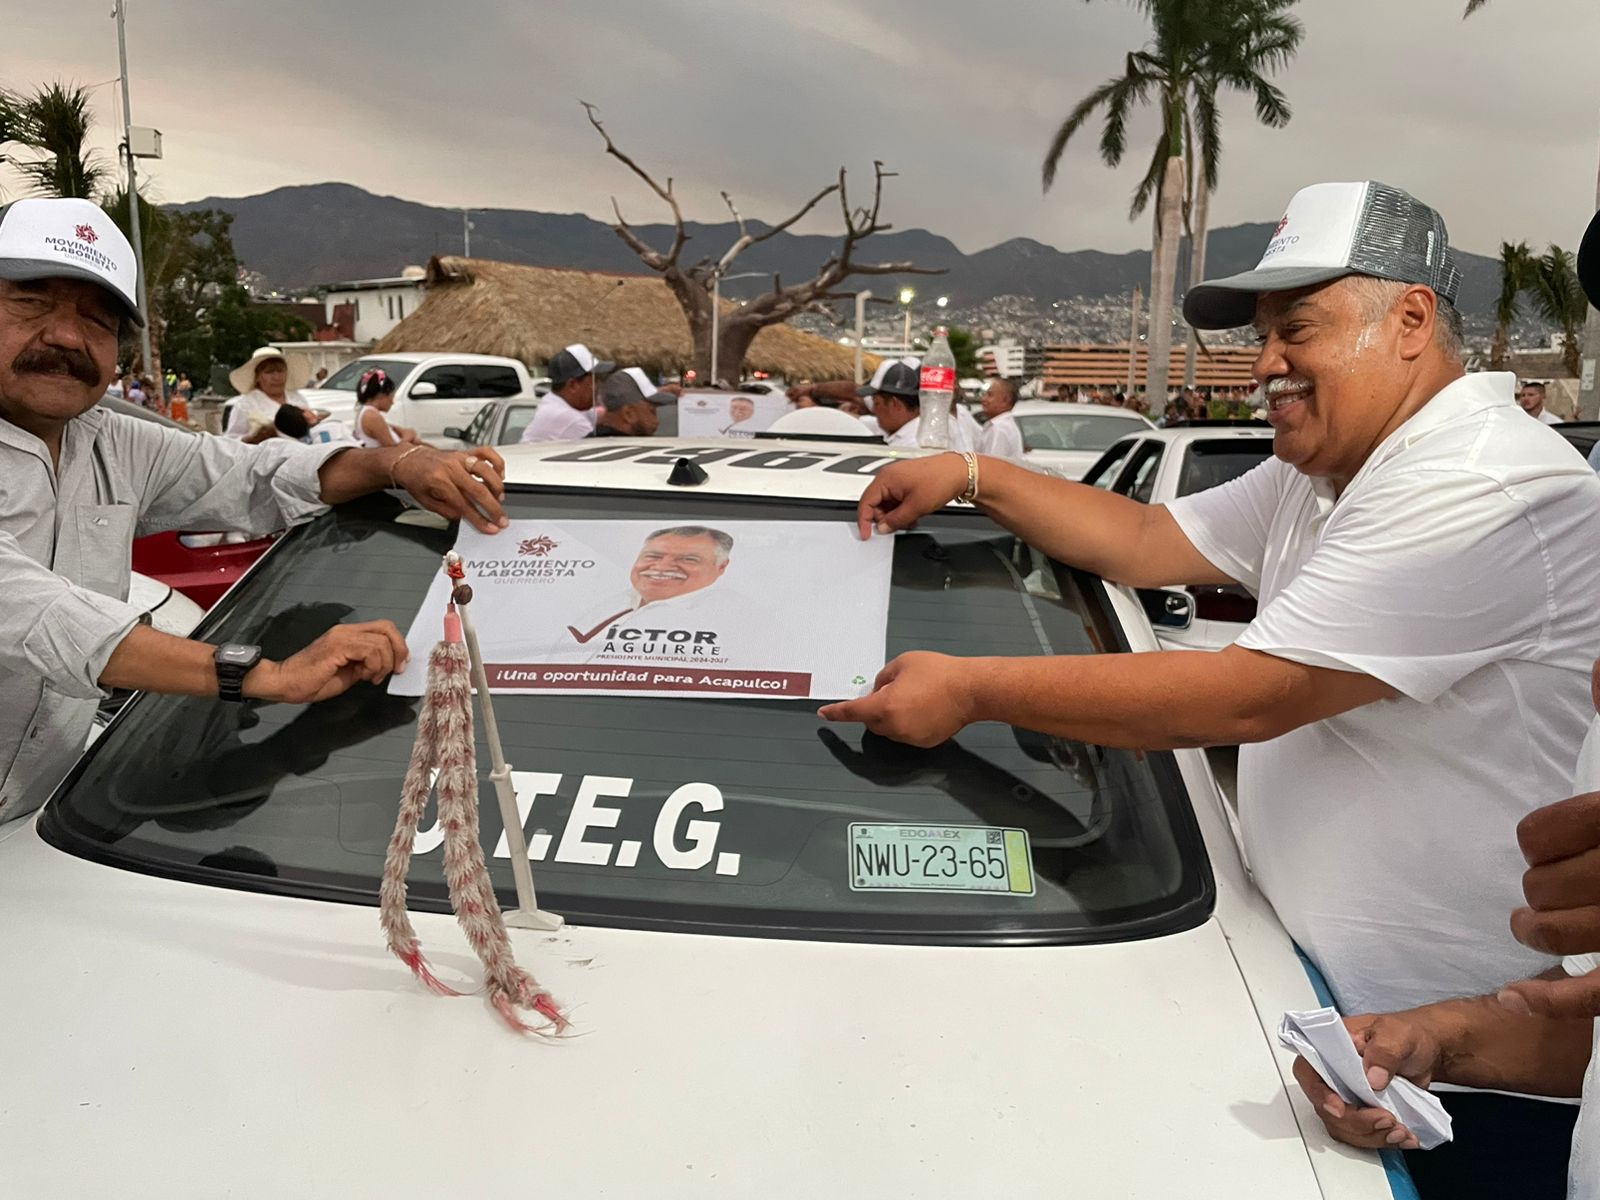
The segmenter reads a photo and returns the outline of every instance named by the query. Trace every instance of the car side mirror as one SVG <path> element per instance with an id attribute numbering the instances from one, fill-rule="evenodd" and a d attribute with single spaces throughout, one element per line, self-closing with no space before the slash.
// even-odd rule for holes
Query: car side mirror
<path id="1" fill-rule="evenodd" d="M 1194 599 L 1188 592 L 1178 589 L 1138 589 L 1137 594 L 1148 618 L 1154 627 L 1181 630 L 1190 628 L 1194 620 Z"/>
<path id="2" fill-rule="evenodd" d="M 466 435 L 464 430 L 458 427 L 445 427 L 442 432 L 443 437 L 462 441 L 466 441 Z"/>
<path id="3" fill-rule="evenodd" d="M 409 393 L 412 398 L 429 398 L 438 395 L 438 387 L 433 383 L 424 381 L 413 385 Z"/>

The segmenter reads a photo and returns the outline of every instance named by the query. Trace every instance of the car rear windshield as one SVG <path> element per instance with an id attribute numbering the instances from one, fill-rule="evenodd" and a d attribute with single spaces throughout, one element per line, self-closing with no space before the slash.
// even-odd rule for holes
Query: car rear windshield
<path id="1" fill-rule="evenodd" d="M 1027 450 L 1102 451 L 1137 427 L 1143 427 L 1144 423 L 1136 418 L 1096 414 L 1063 414 L 1020 415 L 1016 419 Z"/>
<path id="2" fill-rule="evenodd" d="M 822 724 L 811 701 L 560 695 L 498 695 L 495 705 L 507 757 L 532 803 L 527 821 L 542 903 L 579 923 L 824 939 L 993 943 L 1096 941 L 1153 935 L 1197 924 L 1210 911 L 1212 877 L 1171 756 L 1104 749 L 992 723 L 974 725 L 937 749 L 913 749 L 852 727 Z M 60 848 L 121 867 L 229 887 L 374 905 L 421 702 L 361 684 L 343 696 L 313 705 L 232 705 L 209 699 L 140 695 L 122 711 L 43 814 L 40 832 Z M 1126 649 L 1103 583 L 1054 566 L 980 516 L 950 512 L 896 537 L 886 651 L 932 650 L 955 655 L 1086 655 Z M 387 495 L 344 506 L 288 534 L 208 617 L 198 637 L 259 645 L 281 660 L 336 623 L 388 618 L 407 630 L 455 532 L 416 523 Z M 875 825 L 939 831 L 965 826 L 998 846 L 997 830 L 1025 830 L 1031 856 L 1025 877 L 1033 894 L 858 889 L 851 826 Z M 512 517 L 661 520 L 850 520 L 842 506 L 713 498 L 544 491 L 507 496 Z M 421 909 L 448 910 L 431 801 L 412 868 L 411 903 Z M 483 839 L 503 904 L 515 897 L 481 739 Z M 805 619 L 845 621 L 820 579 Z"/>
<path id="3" fill-rule="evenodd" d="M 328 389 L 355 391 L 362 376 L 370 370 L 382 369 L 399 388 L 419 364 L 413 362 L 380 358 L 362 358 L 348 364 L 332 375 L 320 387 Z"/>
<path id="4" fill-rule="evenodd" d="M 1273 440 L 1269 437 L 1198 439 L 1189 444 L 1177 485 L 1177 495 L 1182 497 L 1214 487 L 1238 478 L 1273 455 Z"/>

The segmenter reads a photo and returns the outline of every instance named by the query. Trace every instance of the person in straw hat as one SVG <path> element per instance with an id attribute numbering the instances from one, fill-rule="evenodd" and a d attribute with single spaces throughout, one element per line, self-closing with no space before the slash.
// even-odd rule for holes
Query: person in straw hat
<path id="1" fill-rule="evenodd" d="M 307 409 L 308 422 L 314 424 L 319 417 L 303 403 L 297 391 L 307 383 L 309 373 L 304 363 L 290 361 L 278 350 L 268 345 L 257 349 L 248 360 L 230 373 L 229 381 L 239 394 L 233 403 L 226 431 L 227 436 L 253 442 L 274 435 L 274 419 L 280 405 L 288 402 Z"/>

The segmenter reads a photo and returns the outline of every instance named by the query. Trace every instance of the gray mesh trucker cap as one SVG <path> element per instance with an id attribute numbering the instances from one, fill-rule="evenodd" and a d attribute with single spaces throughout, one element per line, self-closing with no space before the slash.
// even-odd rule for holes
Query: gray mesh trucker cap
<path id="1" fill-rule="evenodd" d="M 1230 329 L 1253 322 L 1258 294 L 1303 288 L 1355 274 L 1427 286 L 1453 305 L 1459 289 L 1461 272 L 1449 245 L 1446 225 L 1438 212 L 1401 190 L 1380 182 L 1314 184 L 1295 194 L 1255 270 L 1195 285 L 1187 294 L 1182 311 L 1189 326 L 1200 329 Z"/>

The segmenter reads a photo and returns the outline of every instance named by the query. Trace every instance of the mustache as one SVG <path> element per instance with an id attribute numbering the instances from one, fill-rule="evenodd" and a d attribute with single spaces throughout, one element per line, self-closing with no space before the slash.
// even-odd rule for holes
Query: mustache
<path id="1" fill-rule="evenodd" d="M 90 356 L 80 351 L 47 347 L 26 349 L 17 356 L 12 365 L 13 372 L 18 375 L 33 373 L 50 374 L 65 373 L 89 387 L 100 383 L 101 374 L 98 367 Z"/>

